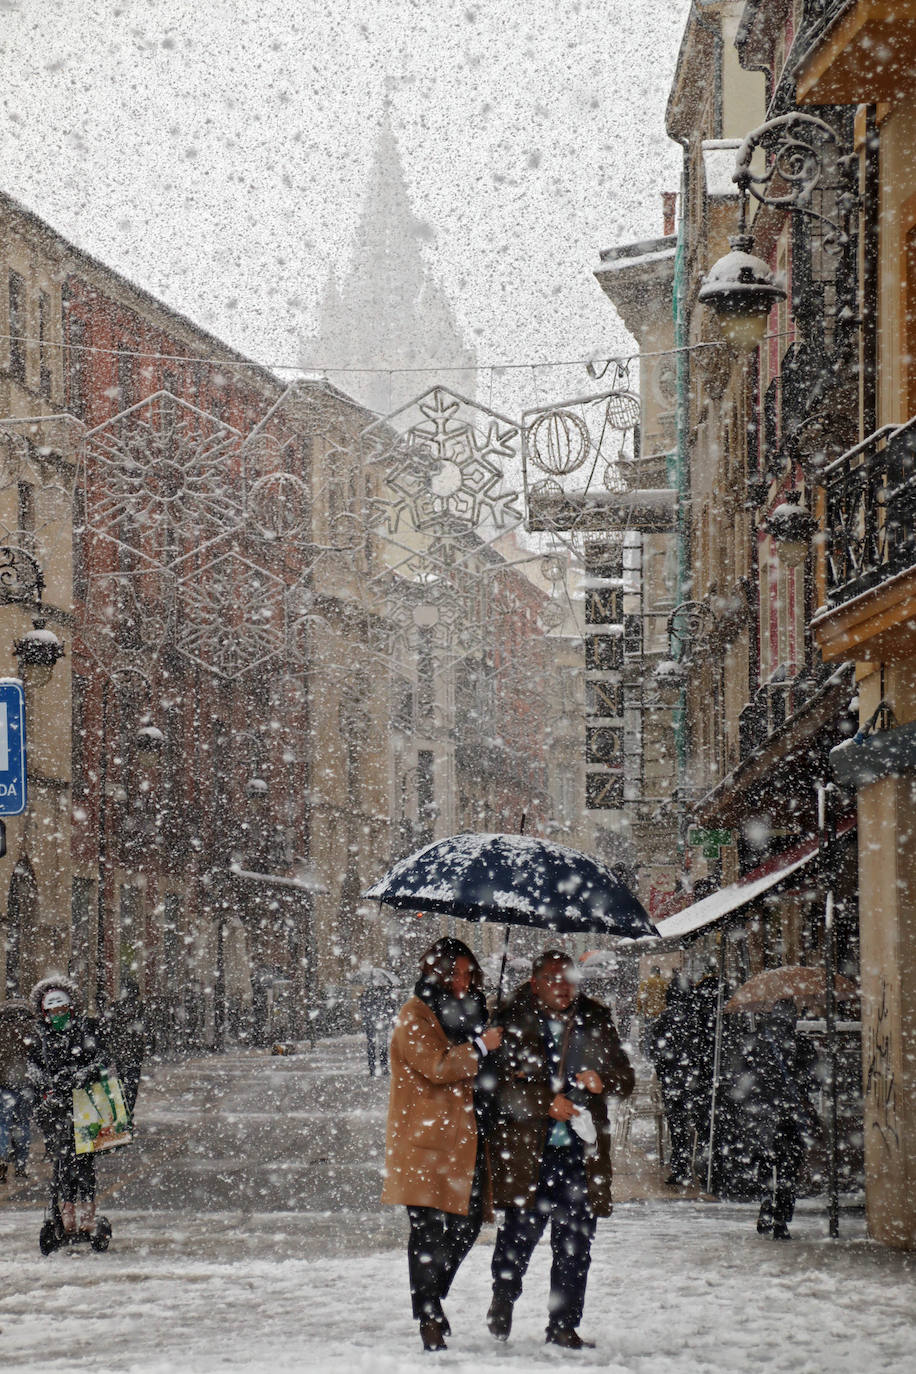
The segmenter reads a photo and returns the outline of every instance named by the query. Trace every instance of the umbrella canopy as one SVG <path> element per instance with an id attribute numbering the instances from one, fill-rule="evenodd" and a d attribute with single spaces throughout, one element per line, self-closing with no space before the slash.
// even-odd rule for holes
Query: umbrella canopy
<path id="1" fill-rule="evenodd" d="M 754 976 L 737 990 L 725 1005 L 725 1012 L 768 1012 L 780 1001 L 792 999 L 799 1008 L 824 1006 L 826 996 L 826 976 L 823 968 L 800 966 L 785 966 L 764 971 Z M 847 1001 L 857 996 L 855 985 L 845 977 L 836 974 L 834 982 L 836 1001 Z"/>
<path id="2" fill-rule="evenodd" d="M 618 957 L 611 951 L 600 949 L 588 951 L 580 957 L 579 961 L 582 977 L 606 977 L 611 976 L 617 972 L 619 967 Z"/>
<path id="3" fill-rule="evenodd" d="M 601 862 L 576 850 L 531 836 L 464 833 L 432 843 L 397 863 L 363 895 L 401 909 L 443 914 L 475 922 L 485 921 L 541 928 L 562 933 L 591 932 L 635 938 L 656 936 L 656 931 L 639 901 Z"/>
<path id="4" fill-rule="evenodd" d="M 357 971 L 350 975 L 349 981 L 360 983 L 369 986 L 395 988 L 397 984 L 397 979 L 391 971 L 373 965 L 361 965 Z"/>

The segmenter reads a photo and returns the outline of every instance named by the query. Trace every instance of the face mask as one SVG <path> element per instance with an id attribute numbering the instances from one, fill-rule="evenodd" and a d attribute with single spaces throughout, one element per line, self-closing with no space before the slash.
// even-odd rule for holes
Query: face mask
<path id="1" fill-rule="evenodd" d="M 53 1015 L 49 1018 L 51 1026 L 55 1031 L 60 1032 L 66 1029 L 70 1021 L 70 1011 L 63 1011 Z"/>

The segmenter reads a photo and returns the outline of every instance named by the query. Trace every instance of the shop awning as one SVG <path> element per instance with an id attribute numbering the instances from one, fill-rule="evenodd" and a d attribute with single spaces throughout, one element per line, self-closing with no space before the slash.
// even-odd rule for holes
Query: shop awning
<path id="1" fill-rule="evenodd" d="M 817 858 L 818 850 L 816 843 L 807 848 L 804 853 L 763 875 L 724 887 L 671 916 L 656 922 L 656 929 L 663 939 L 680 938 L 691 935 L 712 925 L 737 912 L 768 892 L 772 891 L 798 873 Z"/>
<path id="2" fill-rule="evenodd" d="M 286 876 L 245 869 L 237 864 L 231 864 L 229 871 L 233 877 L 247 881 L 271 886 L 289 888 L 310 894 L 326 894 L 329 890 L 315 872 L 306 866 L 299 865 L 295 876 Z"/>

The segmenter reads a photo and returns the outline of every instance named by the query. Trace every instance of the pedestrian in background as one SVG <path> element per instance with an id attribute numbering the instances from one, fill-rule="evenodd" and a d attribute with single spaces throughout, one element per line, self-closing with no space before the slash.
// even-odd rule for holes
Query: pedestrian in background
<path id="1" fill-rule="evenodd" d="M 668 982 L 662 974 L 660 966 L 654 964 L 649 975 L 640 982 L 636 1002 L 636 1012 L 641 1020 L 640 1048 L 646 1057 L 650 1058 L 651 1027 L 654 1022 L 665 1011 Z"/>
<path id="2" fill-rule="evenodd" d="M 380 973 L 372 971 L 369 975 L 370 981 L 359 996 L 359 1003 L 366 1043 L 369 1077 L 375 1077 L 377 1071 L 381 1075 L 388 1073 L 388 1046 L 394 1019 L 398 1009 L 393 989 L 386 983 L 382 983 Z"/>
<path id="3" fill-rule="evenodd" d="M 0 1183 L 7 1181 L 8 1160 L 13 1159 L 15 1176 L 26 1179 L 30 1144 L 30 1117 L 32 1105 L 32 1094 L 28 1080 L 29 1055 L 36 1032 L 35 1020 L 29 1005 L 24 999 L 14 998 L 0 1003 Z"/>
<path id="4" fill-rule="evenodd" d="M 692 1031 L 687 981 L 676 974 L 667 988 L 665 1009 L 650 1025 L 648 1051 L 656 1072 L 671 1143 L 670 1173 L 665 1181 L 667 1186 L 688 1185 L 693 1182 L 695 1133 L 691 1108 L 695 1070 L 693 1063 Z"/>
<path id="5" fill-rule="evenodd" d="M 550 1219 L 552 1260 L 546 1342 L 575 1351 L 589 1345 L 576 1332 L 582 1317 L 596 1219 L 611 1214 L 611 1150 L 606 1093 L 631 1094 L 635 1077 L 608 1009 L 578 992 L 573 960 L 563 950 L 545 950 L 533 964 L 531 980 L 514 994 L 499 1016 L 506 1035 L 494 1063 L 497 1076 L 495 1124 L 490 1144 L 494 1206 L 505 1210 L 492 1258 L 493 1297 L 486 1322 L 496 1339 L 509 1339 L 513 1312 L 533 1250 Z"/>
<path id="6" fill-rule="evenodd" d="M 809 1096 L 815 1086 L 814 1071 L 817 1055 L 811 1043 L 796 1034 L 797 1014 L 794 1001 L 787 999 L 778 1002 L 769 1014 L 759 1016 L 756 1033 L 748 1039 L 741 1069 L 730 1089 L 731 1097 L 742 1109 L 747 1135 L 747 1151 L 757 1168 L 760 1203 L 756 1230 L 780 1240 L 790 1240 L 789 1224 L 793 1219 L 798 1183 L 806 1153 L 806 1136 L 819 1130 L 819 1119 Z"/>
<path id="7" fill-rule="evenodd" d="M 443 1350 L 450 1327 L 442 1307 L 458 1268 L 478 1236 L 487 1202 L 486 1152 L 475 1117 L 474 1088 L 480 1066 L 501 1043 L 502 1030 L 486 1028 L 487 1016 L 481 969 L 471 950 L 461 941 L 446 937 L 435 942 L 423 957 L 414 993 L 398 1014 L 391 1043 L 391 1076 L 382 1203 L 406 1205 L 409 1220 L 408 1267 L 413 1316 L 419 1323 L 423 1350 Z"/>
<path id="8" fill-rule="evenodd" d="M 137 1097 L 146 1047 L 147 1032 L 145 1015 L 138 984 L 132 980 L 124 979 L 117 999 L 106 1006 L 99 1020 L 100 1035 L 110 1055 L 122 1086 L 126 1106 L 132 1117 Z"/>

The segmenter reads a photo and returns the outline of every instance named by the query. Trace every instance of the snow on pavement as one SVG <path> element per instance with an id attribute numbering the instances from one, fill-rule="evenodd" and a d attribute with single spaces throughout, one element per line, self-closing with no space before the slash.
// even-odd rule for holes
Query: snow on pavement
<path id="1" fill-rule="evenodd" d="M 596 1339 L 597 1350 L 571 1356 L 543 1345 L 549 1247 L 543 1242 L 534 1257 L 509 1344 L 494 1343 L 483 1323 L 489 1299 L 489 1229 L 460 1272 L 447 1306 L 454 1334 L 444 1355 L 424 1356 L 409 1312 L 405 1258 L 401 1246 L 360 1254 L 362 1218 L 342 1213 L 309 1218 L 268 1214 L 179 1218 L 112 1212 L 116 1238 L 105 1256 L 82 1250 L 43 1259 L 37 1254 L 35 1213 L 6 1212 L 3 1217 L 0 1363 L 5 1371 L 93 1371 L 97 1374 L 156 1374 L 237 1370 L 260 1374 L 284 1374 L 288 1371 L 397 1371 L 435 1367 L 477 1374 L 500 1370 L 535 1370 L 567 1361 L 580 1370 L 626 1371 L 630 1374 L 737 1374 L 760 1370 L 813 1374 L 856 1374 L 916 1370 L 913 1259 L 868 1243 L 861 1219 L 843 1218 L 840 1242 L 826 1240 L 823 1215 L 806 1210 L 795 1219 L 793 1242 L 784 1245 L 755 1235 L 753 1209 L 739 1206 L 655 1202 L 618 1206 L 612 1220 L 599 1224 L 582 1335 Z"/>
<path id="2" fill-rule="evenodd" d="M 386 1374 L 439 1367 L 467 1374 L 546 1369 L 560 1364 L 635 1374 L 877 1374 L 916 1374 L 915 1259 L 869 1243 L 861 1214 L 842 1213 L 840 1242 L 828 1241 L 822 1202 L 803 1202 L 788 1245 L 755 1235 L 753 1207 L 661 1198 L 619 1203 L 611 1220 L 599 1223 L 582 1334 L 597 1341 L 597 1350 L 576 1356 L 543 1345 L 550 1250 L 545 1240 L 536 1252 L 507 1346 L 494 1342 L 485 1328 L 493 1228 L 487 1228 L 457 1277 L 447 1308 L 454 1332 L 444 1355 L 424 1356 L 409 1311 L 403 1210 L 378 1205 L 387 1084 L 367 1077 L 362 1038 L 349 1035 L 287 1058 L 245 1049 L 157 1066 L 141 1088 L 138 1143 L 99 1162 L 100 1204 L 115 1226 L 111 1249 L 101 1256 L 84 1249 L 41 1258 L 37 1242 L 47 1165 L 36 1142 L 29 1181 L 0 1189 L 0 1368 L 4 1374 L 209 1374 L 214 1371 L 274 1374 L 319 1370 L 324 1374 Z M 643 1178 L 633 1172 L 639 1142 L 618 1158 L 618 1196 L 642 1197 Z"/>

